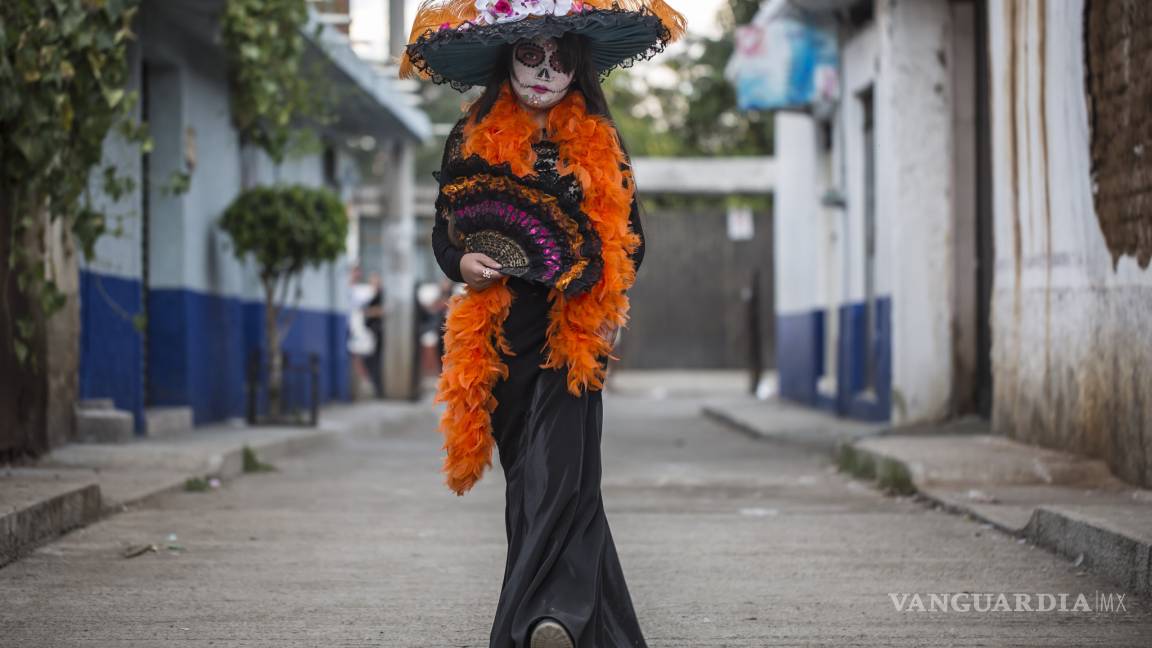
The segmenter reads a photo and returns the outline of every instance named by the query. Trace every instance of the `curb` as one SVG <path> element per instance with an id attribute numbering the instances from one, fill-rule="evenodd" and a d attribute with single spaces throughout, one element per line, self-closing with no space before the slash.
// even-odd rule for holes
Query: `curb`
<path id="1" fill-rule="evenodd" d="M 707 418 L 736 430 L 756 440 L 769 438 L 762 434 L 753 426 L 729 414 L 721 408 L 705 405 L 701 407 L 701 413 Z"/>
<path id="2" fill-rule="evenodd" d="M 8 513 L 0 514 L 0 569 L 69 532 L 172 493 L 184 491 L 186 480 L 193 478 L 212 478 L 230 480 L 244 475 L 244 448 L 249 448 L 260 462 L 270 463 L 280 459 L 304 455 L 332 445 L 340 438 L 372 436 L 394 426 L 404 425 L 421 415 L 416 411 L 402 413 L 396 417 L 376 418 L 307 431 L 285 438 L 261 441 L 238 441 L 236 447 L 210 457 L 202 466 L 191 472 L 175 471 L 171 480 L 122 501 L 107 501 L 98 483 L 89 484 Z"/>
<path id="3" fill-rule="evenodd" d="M 1084 567 L 1100 573 L 1129 590 L 1144 595 L 1152 593 L 1152 545 L 1075 512 L 1060 510 L 1049 507 L 1037 507 L 1025 530 L 1025 537 L 1037 544 L 1073 560 L 1079 560 L 1082 555 Z"/>
<path id="4" fill-rule="evenodd" d="M 881 489 L 895 495 L 913 495 L 921 492 L 912 478 L 910 468 L 902 461 L 857 447 L 855 440 L 837 444 L 834 457 L 837 466 L 839 470 L 861 479 L 874 480 Z M 950 507 L 950 503 L 939 501 L 940 506 Z"/>
<path id="5" fill-rule="evenodd" d="M 757 441 L 770 440 L 813 451 L 834 455 L 845 440 L 855 441 L 855 436 L 846 433 L 840 436 L 826 435 L 817 438 L 806 432 L 785 432 L 769 435 L 762 432 L 755 426 L 737 417 L 731 415 L 723 408 L 704 404 L 699 411 L 705 417 L 739 432 Z M 874 436 L 881 433 L 877 432 L 863 436 Z"/>
<path id="6" fill-rule="evenodd" d="M 145 505 L 165 495 L 183 491 L 187 480 L 194 478 L 216 478 L 223 481 L 231 480 L 244 475 L 244 450 L 249 447 L 259 461 L 269 463 L 279 459 L 306 454 L 333 444 L 340 435 L 347 433 L 358 434 L 359 430 L 328 429 L 277 440 L 245 443 L 222 454 L 211 457 L 202 467 L 194 472 L 178 475 L 165 485 L 157 487 L 133 497 L 118 501 L 102 501 L 101 518 L 124 511 L 130 507 Z"/>
<path id="7" fill-rule="evenodd" d="M 1080 513 L 1051 506 L 1039 506 L 1034 509 L 1027 524 L 1021 528 L 1013 528 L 983 514 L 977 509 L 937 495 L 917 485 L 907 464 L 902 460 L 859 447 L 853 441 L 838 445 L 836 457 L 840 469 L 858 478 L 875 481 L 879 487 L 895 494 L 915 495 L 950 513 L 969 517 L 1009 535 L 1024 539 L 1070 560 L 1081 561 L 1082 565 L 1134 593 L 1145 595 L 1152 593 L 1152 543 L 1132 536 Z"/>
<path id="8" fill-rule="evenodd" d="M 0 568 L 13 562 L 40 546 L 67 532 L 95 522 L 102 516 L 101 495 L 98 484 L 90 484 L 46 499 L 0 517 Z"/>

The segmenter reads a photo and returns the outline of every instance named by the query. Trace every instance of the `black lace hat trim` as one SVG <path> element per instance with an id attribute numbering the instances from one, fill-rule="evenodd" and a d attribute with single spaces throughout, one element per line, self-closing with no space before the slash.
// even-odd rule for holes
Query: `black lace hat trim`
<path id="1" fill-rule="evenodd" d="M 571 31 L 589 37 L 595 63 L 602 77 L 617 67 L 628 68 L 638 61 L 650 59 L 663 51 L 671 39 L 670 31 L 655 14 L 646 9 L 636 11 L 619 8 L 608 8 L 561 16 L 530 17 L 519 21 L 489 25 L 475 25 L 466 29 L 428 30 L 406 48 L 412 65 L 437 84 L 446 84 L 462 92 L 474 86 L 486 85 L 501 47 L 523 40 L 541 36 L 557 38 Z"/>

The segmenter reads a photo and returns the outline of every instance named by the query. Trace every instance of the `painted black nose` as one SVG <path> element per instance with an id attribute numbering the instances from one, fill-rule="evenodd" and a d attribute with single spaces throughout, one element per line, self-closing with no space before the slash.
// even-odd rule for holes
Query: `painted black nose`
<path id="1" fill-rule="evenodd" d="M 547 81 L 551 80 L 549 68 L 545 66 L 541 68 L 540 72 L 538 74 L 538 79 Z"/>

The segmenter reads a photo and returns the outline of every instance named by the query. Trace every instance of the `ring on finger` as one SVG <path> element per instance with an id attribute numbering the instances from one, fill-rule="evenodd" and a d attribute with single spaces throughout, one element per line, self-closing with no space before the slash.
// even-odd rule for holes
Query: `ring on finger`
<path id="1" fill-rule="evenodd" d="M 493 276 L 493 271 L 489 268 L 484 268 L 483 272 L 482 273 L 482 277 L 487 280 L 487 279 L 491 279 Z"/>

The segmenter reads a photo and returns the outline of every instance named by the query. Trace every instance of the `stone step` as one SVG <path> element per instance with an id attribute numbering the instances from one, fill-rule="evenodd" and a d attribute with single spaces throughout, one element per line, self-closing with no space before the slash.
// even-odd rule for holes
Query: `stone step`
<path id="1" fill-rule="evenodd" d="M 145 427 L 146 435 L 153 438 L 173 435 L 189 431 L 193 428 L 193 412 L 191 407 L 183 406 L 175 407 L 153 407 L 145 409 Z"/>
<path id="2" fill-rule="evenodd" d="M 94 398 L 92 399 L 83 399 L 76 402 L 76 408 L 80 410 L 115 410 L 115 405 L 113 399 L 107 398 Z"/>
<path id="3" fill-rule="evenodd" d="M 83 443 L 128 443 L 134 439 L 134 419 L 132 414 L 123 410 L 109 409 L 82 409 L 78 408 L 75 413 L 76 421 L 77 439 Z"/>

